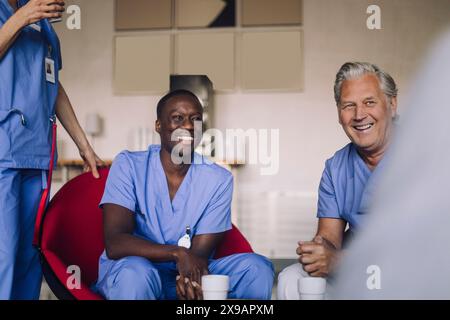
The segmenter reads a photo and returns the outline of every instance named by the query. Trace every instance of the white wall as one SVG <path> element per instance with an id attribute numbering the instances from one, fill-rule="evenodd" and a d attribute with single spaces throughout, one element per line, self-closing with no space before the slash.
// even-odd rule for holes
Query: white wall
<path id="1" fill-rule="evenodd" d="M 300 93 L 243 93 L 217 94 L 216 99 L 216 121 L 218 129 L 233 128 L 280 128 L 280 172 L 273 176 L 260 176 L 258 167 L 246 166 L 239 170 L 238 182 L 240 201 L 245 201 L 246 194 L 256 195 L 255 201 L 267 191 L 305 192 L 315 194 L 325 160 L 346 143 L 347 139 L 338 124 L 332 90 L 335 73 L 343 62 L 354 60 L 373 62 L 386 69 L 398 83 L 400 90 L 399 101 L 402 102 L 411 80 L 428 46 L 442 28 L 450 25 L 450 0 L 390 0 L 378 1 L 356 0 L 304 0 L 304 75 L 305 91 Z M 110 0 L 68 1 L 82 6 L 82 30 L 69 32 L 62 23 L 57 26 L 63 48 L 63 66 L 62 81 L 72 101 L 82 124 L 87 113 L 94 112 L 101 114 L 105 121 L 104 134 L 96 140 L 95 149 L 102 158 L 109 159 L 122 150 L 130 147 L 132 128 L 138 126 L 153 126 L 157 96 L 114 96 L 112 91 L 114 18 L 114 1 Z M 295 205 L 280 212 L 275 210 L 272 215 L 285 216 L 291 216 L 284 223 L 290 227 L 291 238 L 282 241 L 290 241 L 309 236 L 313 231 L 315 198 L 310 198 L 307 207 L 311 210 L 303 210 L 297 214 Z M 382 30 L 371 31 L 366 28 L 366 9 L 369 4 L 379 4 L 382 10 Z M 64 141 L 63 156 L 67 158 L 77 157 L 76 149 L 61 129 L 60 136 Z M 291 226 L 297 217 L 305 220 L 310 226 L 297 234 Z M 274 251 L 258 243 L 256 248 L 265 253 Z M 281 227 L 273 233 L 284 232 Z M 288 255 L 286 247 L 281 255 Z"/>

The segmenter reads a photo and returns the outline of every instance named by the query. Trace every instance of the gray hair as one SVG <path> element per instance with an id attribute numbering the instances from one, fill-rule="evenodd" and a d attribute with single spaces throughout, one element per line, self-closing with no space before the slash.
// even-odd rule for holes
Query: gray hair
<path id="1" fill-rule="evenodd" d="M 337 74 L 334 87 L 334 93 L 336 104 L 339 105 L 341 97 L 341 91 L 342 83 L 346 80 L 359 78 L 367 74 L 371 74 L 375 75 L 378 79 L 380 84 L 381 89 L 386 97 L 390 98 L 397 97 L 398 89 L 396 84 L 392 77 L 387 73 L 382 70 L 377 66 L 373 64 L 364 62 L 348 62 L 343 64 Z"/>

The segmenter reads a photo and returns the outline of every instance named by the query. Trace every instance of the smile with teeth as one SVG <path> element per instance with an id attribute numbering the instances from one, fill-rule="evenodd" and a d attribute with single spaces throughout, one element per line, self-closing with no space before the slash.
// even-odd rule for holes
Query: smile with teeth
<path id="1" fill-rule="evenodd" d="M 178 139 L 178 141 L 188 142 L 193 141 L 193 137 L 189 136 L 179 136 Z"/>
<path id="2" fill-rule="evenodd" d="M 354 129 L 358 131 L 364 131 L 370 129 L 373 125 L 373 123 L 370 123 L 362 125 L 357 125 L 353 126 Z"/>

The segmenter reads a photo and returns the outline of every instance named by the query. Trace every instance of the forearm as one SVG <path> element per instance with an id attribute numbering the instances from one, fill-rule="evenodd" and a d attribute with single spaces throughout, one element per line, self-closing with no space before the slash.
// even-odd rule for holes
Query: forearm
<path id="1" fill-rule="evenodd" d="M 221 232 L 222 233 L 211 234 L 207 234 L 197 235 L 193 240 L 192 246 L 190 250 L 193 254 L 200 258 L 208 260 L 214 250 L 216 250 L 219 245 L 223 240 L 225 233 Z"/>
<path id="2" fill-rule="evenodd" d="M 146 258 L 154 262 L 176 262 L 179 256 L 185 248 L 173 245 L 166 245 L 156 244 L 152 242 L 127 233 L 117 234 L 106 241 L 106 252 L 109 258 L 115 260 L 130 256 L 137 256 Z"/>
<path id="3" fill-rule="evenodd" d="M 0 29 L 0 62 L 6 53 L 19 35 L 21 30 L 25 25 L 22 19 L 15 14 L 9 19 L 6 22 Z"/>
<path id="4" fill-rule="evenodd" d="M 318 232 L 313 240 L 317 238 L 315 237 L 321 237 L 326 243 L 332 247 L 337 250 L 340 250 L 342 246 L 341 245 L 342 241 L 341 240 L 337 240 L 335 237 L 331 237 L 329 234 L 321 232 Z"/>
<path id="5" fill-rule="evenodd" d="M 59 89 L 56 104 L 56 114 L 62 125 L 70 135 L 72 139 L 79 149 L 83 149 L 87 147 L 89 143 L 84 132 L 79 123 L 69 99 L 61 83 L 59 83 Z"/>
<path id="6" fill-rule="evenodd" d="M 341 249 L 346 223 L 344 220 L 340 219 L 324 218 L 320 218 L 319 221 L 316 237 L 318 236 L 322 237 L 325 241 L 329 242 L 335 249 Z"/>

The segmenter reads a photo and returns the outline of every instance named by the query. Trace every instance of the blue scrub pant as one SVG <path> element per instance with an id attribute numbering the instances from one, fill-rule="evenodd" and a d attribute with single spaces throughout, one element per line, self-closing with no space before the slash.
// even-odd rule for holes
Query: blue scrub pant
<path id="1" fill-rule="evenodd" d="M 116 261 L 104 278 L 97 284 L 96 288 L 105 298 L 113 300 L 145 300 L 168 299 L 173 300 L 177 299 L 176 292 L 176 279 L 177 271 L 174 263 L 152 263 L 146 258 L 131 256 Z M 228 298 L 233 299 L 262 299 L 267 300 L 271 298 L 274 275 L 273 265 L 267 258 L 253 253 L 236 254 L 215 260 L 211 260 L 209 264 L 209 273 L 214 274 L 228 275 L 230 279 L 230 290 Z"/>
<path id="2" fill-rule="evenodd" d="M 39 298 L 42 275 L 38 252 L 32 245 L 36 215 L 43 187 L 43 179 L 42 170 L 14 169 L 0 168 L 0 299 L 28 300 Z"/>

